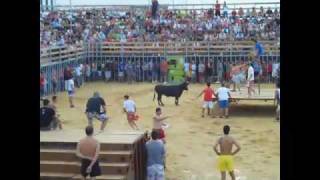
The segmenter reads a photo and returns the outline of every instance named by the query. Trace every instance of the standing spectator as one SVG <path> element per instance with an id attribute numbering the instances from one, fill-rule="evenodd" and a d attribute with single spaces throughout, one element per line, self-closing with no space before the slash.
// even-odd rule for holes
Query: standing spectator
<path id="1" fill-rule="evenodd" d="M 92 126 L 87 126 L 85 130 L 87 136 L 85 138 L 81 139 L 77 145 L 76 152 L 77 157 L 81 158 L 81 174 L 85 180 L 88 175 L 90 175 L 91 179 L 95 179 L 96 176 L 100 176 L 101 174 L 101 169 L 99 163 L 98 157 L 100 152 L 100 143 L 93 136 L 94 130 Z"/>
<path id="2" fill-rule="evenodd" d="M 266 14 L 269 16 L 267 17 L 271 17 L 273 14 L 273 13 L 270 7 L 269 7 L 267 11 L 266 10 Z"/>
<path id="3" fill-rule="evenodd" d="M 218 1 L 219 0 L 216 0 L 215 9 L 215 16 L 219 16 L 220 18 L 220 5 Z"/>
<path id="4" fill-rule="evenodd" d="M 164 165 L 165 159 L 165 155 L 166 153 L 164 145 L 162 141 L 158 140 L 159 139 L 159 135 L 157 131 L 152 131 L 151 133 L 151 137 L 152 139 L 146 143 L 147 161 L 147 180 L 164 180 L 165 178 Z"/>
<path id="5" fill-rule="evenodd" d="M 133 63 L 130 61 L 128 61 L 128 63 L 126 65 L 127 82 L 130 84 L 133 83 L 134 77 L 134 70 Z"/>
<path id="6" fill-rule="evenodd" d="M 197 96 L 200 97 L 203 93 L 204 95 L 204 101 L 202 109 L 202 117 L 204 117 L 205 109 L 209 110 L 208 111 L 208 115 L 209 117 L 210 113 L 212 113 L 212 117 L 214 117 L 213 114 L 213 108 L 214 106 L 213 101 L 213 97 L 215 94 L 213 88 L 209 87 L 212 85 L 208 82 L 207 83 L 207 87 Z"/>
<path id="7" fill-rule="evenodd" d="M 88 124 L 89 126 L 93 126 L 93 118 L 95 118 L 102 122 L 101 123 L 100 131 L 103 132 L 105 127 L 107 123 L 108 118 L 106 108 L 106 104 L 104 100 L 100 95 L 98 92 L 94 92 L 94 95 L 87 101 L 86 108 L 86 112 L 85 110 L 88 120 Z"/>
<path id="8" fill-rule="evenodd" d="M 224 1 L 223 10 L 223 14 L 224 18 L 228 18 L 228 8 L 226 2 L 227 1 Z"/>
<path id="9" fill-rule="evenodd" d="M 71 79 L 67 80 L 66 83 L 66 89 L 68 94 L 70 106 L 72 108 L 74 108 L 73 100 L 74 94 L 75 96 L 75 92 L 74 81 L 72 77 Z"/>
<path id="10" fill-rule="evenodd" d="M 185 78 L 188 80 L 190 80 L 191 76 L 190 67 L 189 60 L 185 60 L 184 67 Z"/>
<path id="11" fill-rule="evenodd" d="M 192 79 L 192 83 L 193 81 L 195 84 L 196 80 L 196 65 L 194 59 L 190 64 L 190 68 L 191 66 L 190 70 Z"/>
<path id="12" fill-rule="evenodd" d="M 215 96 L 218 97 L 218 101 L 221 113 L 220 116 L 221 119 L 224 116 L 226 118 L 230 117 L 229 116 L 228 107 L 229 109 L 229 99 L 231 99 L 230 89 L 225 87 L 225 83 L 223 81 L 220 88 L 219 87 Z"/>
<path id="13" fill-rule="evenodd" d="M 226 171 L 228 171 L 230 175 L 232 180 L 236 180 L 236 178 L 234 172 L 234 163 L 233 156 L 240 151 L 241 147 L 233 137 L 229 136 L 230 128 L 230 126 L 226 125 L 223 128 L 224 136 L 219 138 L 214 146 L 213 145 L 214 150 L 219 157 L 218 158 L 218 163 L 217 165 L 218 169 L 221 173 L 221 179 L 224 180 L 226 179 Z M 233 152 L 232 153 L 233 145 L 235 145 L 237 149 Z M 218 150 L 218 146 L 220 146 L 220 153 Z"/>
<path id="14" fill-rule="evenodd" d="M 101 80 L 102 78 L 102 64 L 101 63 L 97 63 L 97 80 Z"/>
<path id="15" fill-rule="evenodd" d="M 87 81 L 91 81 L 91 68 L 89 64 L 87 63 L 85 66 L 85 73 L 86 77 L 85 80 Z"/>
<path id="16" fill-rule="evenodd" d="M 278 83 L 276 83 L 275 98 L 275 105 L 277 106 L 276 113 L 276 120 L 278 120 L 279 122 L 280 118 L 280 84 Z"/>
<path id="17" fill-rule="evenodd" d="M 41 72 L 40 75 L 40 99 L 42 99 L 45 95 L 45 79 L 44 72 Z"/>
<path id="18" fill-rule="evenodd" d="M 272 63 L 270 60 L 267 66 L 267 70 L 268 80 L 270 82 L 272 82 Z"/>
<path id="19" fill-rule="evenodd" d="M 154 60 L 150 59 L 149 58 L 148 67 L 148 77 L 147 75 L 149 83 L 150 81 L 153 82 L 153 68 L 154 64 L 153 66 L 154 62 L 151 62 Z"/>
<path id="20" fill-rule="evenodd" d="M 96 81 L 97 77 L 97 73 L 98 75 L 97 70 L 97 65 L 94 63 L 92 63 L 91 70 L 91 80 Z"/>
<path id="21" fill-rule="evenodd" d="M 118 67 L 117 70 L 118 68 L 118 73 L 119 81 L 122 82 L 124 81 L 124 75 L 125 67 L 125 63 L 123 59 L 120 63 L 119 61 Z"/>
<path id="22" fill-rule="evenodd" d="M 200 60 L 198 68 L 199 74 L 199 79 L 200 83 L 203 83 L 204 81 L 205 70 L 205 66 L 202 60 L 201 62 Z"/>
<path id="23" fill-rule="evenodd" d="M 210 59 L 206 64 L 206 77 L 205 81 L 207 82 L 211 82 L 212 80 L 213 70 L 213 66 L 212 59 Z"/>
<path id="24" fill-rule="evenodd" d="M 238 13 L 239 17 L 242 18 L 244 17 L 244 12 L 242 7 L 240 7 Z"/>
<path id="25" fill-rule="evenodd" d="M 142 66 L 143 74 L 143 81 L 147 81 L 148 79 L 148 70 L 149 64 L 146 60 L 145 62 Z"/>
<path id="26" fill-rule="evenodd" d="M 152 70 L 152 83 L 154 83 L 158 82 L 158 74 L 160 67 L 158 62 L 155 58 L 153 63 Z"/>
<path id="27" fill-rule="evenodd" d="M 217 70 L 218 82 L 222 83 L 223 79 L 223 64 L 221 60 L 220 59 L 217 65 Z"/>
<path id="28" fill-rule="evenodd" d="M 124 98 L 123 109 L 124 111 L 127 115 L 127 119 L 129 124 L 132 129 L 139 130 L 138 126 L 136 125 L 135 121 L 139 119 L 138 118 L 136 115 L 136 106 L 134 101 L 130 99 L 128 95 L 125 95 Z"/>
<path id="29" fill-rule="evenodd" d="M 160 81 L 165 83 L 167 82 L 168 68 L 168 63 L 166 59 L 163 59 L 160 66 L 161 76 L 161 77 Z"/>
<path id="30" fill-rule="evenodd" d="M 255 93 L 254 86 L 254 71 L 252 63 L 249 62 L 248 64 L 247 79 L 248 96 L 250 98 L 252 94 L 250 93 L 253 92 Z"/>
<path id="31" fill-rule="evenodd" d="M 53 95 L 56 95 L 57 91 L 57 85 L 58 83 L 57 74 L 55 70 L 53 70 L 52 74 L 52 78 L 51 79 L 53 91 Z"/>
<path id="32" fill-rule="evenodd" d="M 82 68 L 80 66 L 80 64 L 76 66 L 75 71 L 75 82 L 77 87 L 80 88 L 82 84 L 81 80 L 82 74 Z"/>

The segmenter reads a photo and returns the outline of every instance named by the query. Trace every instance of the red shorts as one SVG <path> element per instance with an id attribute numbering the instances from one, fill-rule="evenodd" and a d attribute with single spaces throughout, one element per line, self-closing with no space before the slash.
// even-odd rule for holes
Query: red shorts
<path id="1" fill-rule="evenodd" d="M 165 133 L 163 129 L 152 129 L 158 132 L 159 134 L 159 139 L 161 139 L 165 138 Z"/>
<path id="2" fill-rule="evenodd" d="M 128 112 L 127 115 L 127 120 L 130 121 L 137 121 L 139 118 L 140 117 L 133 112 Z"/>

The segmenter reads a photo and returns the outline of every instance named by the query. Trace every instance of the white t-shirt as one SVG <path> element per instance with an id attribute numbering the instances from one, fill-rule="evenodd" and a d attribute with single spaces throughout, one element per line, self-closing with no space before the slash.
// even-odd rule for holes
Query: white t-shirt
<path id="1" fill-rule="evenodd" d="M 134 101 L 129 99 L 130 100 L 125 100 L 123 104 L 123 108 L 125 108 L 127 112 L 135 112 L 135 105 Z"/>
<path id="2" fill-rule="evenodd" d="M 187 72 L 189 71 L 189 63 L 184 63 L 184 71 Z"/>
<path id="3" fill-rule="evenodd" d="M 67 79 L 66 87 L 67 91 L 73 91 L 74 89 L 74 83 L 73 79 L 69 79 L 68 81 Z"/>
<path id="4" fill-rule="evenodd" d="M 249 66 L 248 70 L 248 74 L 247 78 L 249 81 L 253 81 L 254 79 L 254 70 L 252 66 Z M 249 78 L 250 76 L 250 80 Z"/>
<path id="5" fill-rule="evenodd" d="M 217 94 L 218 92 L 218 97 L 219 101 L 228 100 L 229 98 L 228 92 L 229 93 L 230 93 L 230 89 L 229 89 L 225 87 L 220 87 L 219 89 L 218 87 Z"/>

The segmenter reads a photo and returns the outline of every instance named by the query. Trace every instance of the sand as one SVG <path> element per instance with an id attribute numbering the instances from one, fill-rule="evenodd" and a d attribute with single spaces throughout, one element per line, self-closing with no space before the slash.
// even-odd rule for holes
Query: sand
<path id="1" fill-rule="evenodd" d="M 242 149 L 235 157 L 235 164 L 237 179 L 244 180 L 279 180 L 280 172 L 280 124 L 276 122 L 274 116 L 275 108 L 272 101 L 268 102 L 260 101 L 241 101 L 237 104 L 232 105 L 229 119 L 223 119 L 207 117 L 201 119 L 201 112 L 202 98 L 194 99 L 201 91 L 204 87 L 204 84 L 190 84 L 188 92 L 185 91 L 181 97 L 179 106 L 174 106 L 174 98 L 163 97 L 163 102 L 165 105 L 162 110 L 164 115 L 172 115 L 174 116 L 166 121 L 171 125 L 166 131 L 167 139 L 167 161 L 166 180 L 212 180 L 219 179 L 220 175 L 216 168 L 216 160 L 217 156 L 211 148 L 221 134 L 223 125 L 227 124 L 231 126 L 231 130 L 230 134 L 240 143 Z M 84 113 L 87 100 L 96 90 L 100 92 L 108 105 L 107 111 L 110 118 L 106 130 L 130 130 L 126 117 L 122 110 L 123 95 L 128 93 L 137 105 L 137 111 L 140 116 L 138 124 L 141 128 L 148 130 L 152 129 L 152 122 L 151 118 L 157 106 L 156 101 L 152 101 L 154 84 L 148 83 L 140 83 L 132 85 L 121 83 L 108 83 L 99 82 L 87 84 L 76 91 L 75 102 L 76 108 L 71 109 L 68 104 L 67 93 L 58 93 L 58 110 L 63 121 L 64 131 L 75 129 L 83 129 L 87 124 L 87 120 Z M 94 126 L 98 129 L 100 125 L 100 121 L 94 121 Z M 262 88 L 271 88 L 271 85 L 263 85 Z"/>

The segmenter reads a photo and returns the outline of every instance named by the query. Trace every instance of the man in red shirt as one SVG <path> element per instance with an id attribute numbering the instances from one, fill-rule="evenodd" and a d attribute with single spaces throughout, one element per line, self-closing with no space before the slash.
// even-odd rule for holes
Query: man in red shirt
<path id="1" fill-rule="evenodd" d="M 44 98 L 43 97 L 45 94 L 45 90 L 43 89 L 45 89 L 44 85 L 45 87 L 45 79 L 44 74 L 42 71 L 40 74 L 40 98 Z"/>
<path id="2" fill-rule="evenodd" d="M 208 111 L 208 117 L 210 114 L 210 110 L 212 113 L 214 105 L 213 102 L 214 90 L 210 87 L 211 85 L 208 81 L 207 86 L 197 97 L 198 99 L 203 93 L 204 95 L 204 101 L 202 111 L 202 117 L 204 117 L 205 110 L 207 107 Z M 213 113 L 212 116 L 214 119 Z"/>
<path id="3" fill-rule="evenodd" d="M 161 82 L 167 82 L 168 65 L 167 60 L 165 59 L 161 62 L 160 66 L 161 74 L 161 80 L 160 78 Z"/>
<path id="4" fill-rule="evenodd" d="M 217 0 L 215 6 L 215 16 L 220 16 L 220 5 L 218 1 L 219 0 Z"/>

